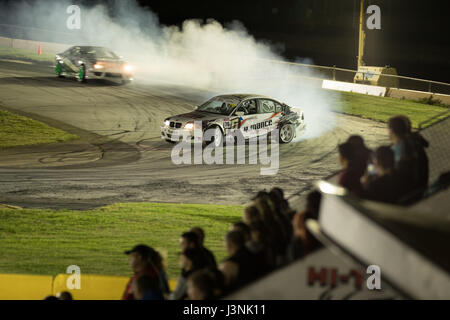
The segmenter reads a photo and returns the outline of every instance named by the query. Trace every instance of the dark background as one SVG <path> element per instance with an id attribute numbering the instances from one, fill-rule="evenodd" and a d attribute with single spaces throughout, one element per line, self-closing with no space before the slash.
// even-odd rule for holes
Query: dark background
<path id="1" fill-rule="evenodd" d="M 356 69 L 357 59 L 360 0 L 140 0 L 136 0 L 144 8 L 149 8 L 158 15 L 161 24 L 167 25 L 180 25 L 187 19 L 200 19 L 204 21 L 213 18 L 225 25 L 236 20 L 241 22 L 256 39 L 269 42 L 281 54 L 291 60 L 298 58 L 311 58 L 314 64 Z M 365 59 L 366 65 L 377 66 L 388 65 L 397 68 L 400 75 L 422 78 L 450 83 L 450 58 L 449 30 L 450 19 L 449 0 L 365 0 L 365 6 L 375 4 L 381 7 L 381 30 L 367 30 Z M 16 21 L 7 14 L 3 14 L 0 24 L 0 35 L 8 36 L 1 24 L 29 25 L 29 21 Z M 113 2 L 123 0 L 73 0 L 73 4 L 93 5 L 101 3 L 113 8 Z M 28 2 L 47 1 L 45 0 L 24 0 Z M 18 0 L 7 0 L 11 3 Z"/>
<path id="2" fill-rule="evenodd" d="M 202 0 L 139 0 L 140 4 L 151 8 L 159 17 L 162 24 L 180 24 L 184 19 L 195 18 L 205 19 L 213 18 L 224 24 L 233 20 L 241 21 L 253 36 L 259 39 L 269 40 L 277 48 L 281 48 L 284 55 L 291 59 L 298 57 L 309 57 L 316 64 L 356 69 L 357 55 L 360 0 L 230 0 L 224 1 Z M 450 82 L 450 69 L 449 58 L 450 54 L 449 37 L 450 12 L 448 8 L 448 0 L 412 0 L 408 1 L 392 0 L 381 0 L 373 1 L 365 0 L 365 6 L 375 4 L 381 7 L 381 30 L 367 30 L 365 61 L 367 65 L 383 66 L 388 65 L 397 68 L 399 74 L 427 79 Z"/>

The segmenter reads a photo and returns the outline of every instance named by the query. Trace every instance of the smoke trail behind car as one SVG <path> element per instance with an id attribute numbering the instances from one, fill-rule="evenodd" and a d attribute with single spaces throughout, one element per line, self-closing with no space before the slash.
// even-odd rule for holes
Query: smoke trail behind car
<path id="1" fill-rule="evenodd" d="M 304 138 L 317 137 L 334 126 L 334 116 L 330 109 L 330 102 L 325 91 L 312 84 L 317 76 L 308 68 L 300 68 L 292 64 L 280 63 L 284 59 L 267 43 L 258 41 L 248 33 L 242 23 L 234 21 L 224 26 L 212 19 L 206 21 L 196 20 L 186 20 L 179 26 L 165 26 L 160 23 L 156 13 L 141 7 L 133 0 L 118 0 L 96 5 L 83 5 L 83 2 L 42 0 L 40 1 L 12 1 L 0 8 L 0 18 L 4 23 L 25 26 L 21 30 L 21 36 L 34 40 L 47 41 L 77 45 L 89 45 L 106 46 L 122 56 L 134 66 L 135 79 L 139 82 L 161 81 L 200 88 L 209 89 L 211 94 L 203 99 L 217 94 L 238 93 L 255 93 L 269 96 L 304 110 L 307 121 L 307 130 Z M 70 16 L 66 9 L 73 4 L 80 6 L 80 29 L 68 29 L 67 20 Z M 312 62 L 306 58 L 299 62 Z"/>

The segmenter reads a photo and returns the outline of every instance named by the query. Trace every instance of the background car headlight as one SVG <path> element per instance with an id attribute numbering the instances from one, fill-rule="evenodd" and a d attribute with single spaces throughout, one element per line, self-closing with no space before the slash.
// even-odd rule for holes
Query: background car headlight
<path id="1" fill-rule="evenodd" d="M 169 120 L 165 120 L 164 122 L 164 126 L 166 126 L 166 127 L 170 125 L 170 121 Z"/>
<path id="2" fill-rule="evenodd" d="M 131 72 L 133 70 L 133 66 L 129 65 L 125 65 L 124 67 L 124 71 L 129 72 Z"/>
<path id="3" fill-rule="evenodd" d="M 194 128 L 194 123 L 190 122 L 188 123 L 183 127 L 186 129 L 190 130 Z"/>
<path id="4" fill-rule="evenodd" d="M 104 66 L 100 64 L 96 64 L 95 63 L 94 68 L 98 70 L 99 69 L 105 68 L 104 67 Z"/>

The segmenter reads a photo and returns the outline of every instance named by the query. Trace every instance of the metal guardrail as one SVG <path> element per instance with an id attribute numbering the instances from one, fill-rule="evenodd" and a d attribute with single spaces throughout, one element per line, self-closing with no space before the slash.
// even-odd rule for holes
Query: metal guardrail
<path id="1" fill-rule="evenodd" d="M 375 73 L 370 73 L 371 76 L 376 76 L 389 77 L 399 79 L 397 88 L 400 89 L 413 90 L 432 93 L 446 94 L 450 94 L 450 84 L 448 83 L 431 80 L 417 78 L 405 76 Z M 334 66 L 325 66 L 313 65 L 295 62 L 272 60 L 267 60 L 273 63 L 285 64 L 295 66 L 302 68 L 308 68 L 315 71 L 316 75 L 322 75 L 322 79 L 347 82 L 352 82 L 356 74 L 362 72 L 357 70 L 342 68 Z"/>

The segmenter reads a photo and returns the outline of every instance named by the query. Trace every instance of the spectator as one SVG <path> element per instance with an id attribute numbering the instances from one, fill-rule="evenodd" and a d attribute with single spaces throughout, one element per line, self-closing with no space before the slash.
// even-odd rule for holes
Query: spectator
<path id="1" fill-rule="evenodd" d="M 232 230 L 238 231 L 242 233 L 244 236 L 245 241 L 246 243 L 251 240 L 251 234 L 250 227 L 246 224 L 243 222 L 237 222 L 233 224 Z"/>
<path id="2" fill-rule="evenodd" d="M 269 239 L 270 250 L 274 253 L 275 257 L 275 262 L 278 266 L 283 264 L 284 262 L 287 244 L 288 244 L 287 236 L 284 231 L 282 226 L 275 218 L 272 212 L 271 208 L 267 202 L 265 198 L 259 198 L 254 201 L 254 203 L 262 218 L 262 222 L 264 223 L 267 234 L 266 235 Z"/>
<path id="3" fill-rule="evenodd" d="M 252 223 L 250 226 L 250 231 L 251 239 L 246 244 L 247 249 L 255 255 L 255 260 L 261 267 L 263 274 L 275 268 L 276 264 L 276 260 L 275 253 L 272 246 L 270 245 L 269 240 L 267 236 L 268 233 L 264 224 L 260 221 Z"/>
<path id="4" fill-rule="evenodd" d="M 360 167 L 358 163 L 358 158 L 356 154 L 355 147 L 349 142 L 338 145 L 339 156 L 339 160 L 341 165 L 343 169 L 338 176 L 338 184 L 346 189 L 350 192 L 358 196 L 362 189 L 360 179 L 362 175 Z"/>
<path id="5" fill-rule="evenodd" d="M 212 269 L 216 269 L 217 265 L 215 257 L 213 253 L 208 249 L 204 246 L 204 242 L 205 234 L 203 229 L 199 227 L 194 227 L 189 231 L 196 233 L 198 238 L 198 246 L 206 260 L 207 265 Z"/>
<path id="6" fill-rule="evenodd" d="M 247 225 L 251 225 L 253 223 L 262 221 L 261 217 L 257 208 L 253 205 L 249 206 L 248 206 L 244 209 L 243 220 Z"/>
<path id="7" fill-rule="evenodd" d="M 264 228 L 262 223 L 255 222 L 253 225 L 253 230 L 248 225 L 243 222 L 238 222 L 233 224 L 232 230 L 240 232 L 244 235 L 245 243 L 246 248 L 254 255 L 254 263 L 260 265 L 262 269 L 266 272 L 268 268 L 268 261 L 266 258 L 266 251 L 267 243 L 263 243 L 262 239 L 264 233 L 263 228 Z M 262 229 L 257 229 L 256 225 L 257 226 Z"/>
<path id="8" fill-rule="evenodd" d="M 180 240 L 180 247 L 181 251 L 183 251 L 189 248 L 192 249 L 198 249 L 199 247 L 199 243 L 200 241 L 198 236 L 195 232 L 189 231 L 190 232 L 185 232 L 181 235 Z"/>
<path id="9" fill-rule="evenodd" d="M 320 209 L 321 193 L 317 191 L 311 191 L 307 196 L 307 201 L 305 209 L 303 212 L 296 213 L 293 219 L 294 237 L 291 246 L 290 251 L 291 259 L 294 260 L 302 257 L 306 255 L 316 249 L 320 244 L 314 236 L 310 234 L 309 230 L 306 227 L 305 223 L 307 219 L 311 219 L 318 220 Z"/>
<path id="10" fill-rule="evenodd" d="M 390 203 L 395 204 L 405 195 L 406 191 L 404 180 L 395 171 L 394 153 L 390 147 L 386 146 L 382 146 L 377 149 L 374 155 L 374 164 L 376 171 L 376 177 L 368 182 L 365 186 L 362 197 L 375 201 Z"/>
<path id="11" fill-rule="evenodd" d="M 411 132 L 411 124 L 409 119 L 404 116 L 396 116 L 389 119 L 388 124 L 389 132 L 389 136 L 393 144 L 395 167 L 397 171 L 407 183 L 409 187 L 409 192 L 420 190 L 425 190 L 428 182 L 428 174 L 429 170 L 428 165 L 428 158 L 424 149 L 428 147 L 428 143 L 420 134 Z"/>
<path id="12" fill-rule="evenodd" d="M 59 300 L 70 301 L 74 300 L 73 299 L 73 298 L 70 292 L 64 291 L 63 292 L 59 292 L 56 296 Z"/>
<path id="13" fill-rule="evenodd" d="M 144 274 L 135 280 L 132 285 L 132 290 L 135 300 L 165 300 L 160 289 L 160 284 L 157 278 L 148 276 Z"/>
<path id="14" fill-rule="evenodd" d="M 364 139 L 359 135 L 353 135 L 348 138 L 347 143 L 353 145 L 355 152 L 355 166 L 360 172 L 361 176 L 365 173 L 367 166 L 369 163 L 372 151 L 368 148 L 366 146 L 364 142 Z"/>
<path id="15" fill-rule="evenodd" d="M 256 279 L 264 273 L 261 267 L 254 263 L 254 255 L 246 248 L 244 235 L 240 232 L 235 230 L 227 232 L 226 241 L 226 247 L 230 257 L 224 261 L 220 266 L 220 269 L 224 275 L 225 280 L 225 284 L 230 291 L 238 288 Z"/>
<path id="16" fill-rule="evenodd" d="M 203 268 L 202 263 L 202 259 L 201 254 L 198 249 L 190 248 L 186 248 L 180 255 L 180 260 L 181 274 L 178 279 L 176 288 L 169 296 L 169 300 L 184 300 L 187 295 L 187 280 L 190 275 L 194 272 Z"/>
<path id="17" fill-rule="evenodd" d="M 160 294 L 162 295 L 165 289 L 164 287 L 168 287 L 167 280 L 163 275 L 162 265 L 158 261 L 154 261 L 155 257 L 159 257 L 160 260 L 162 260 L 160 255 L 152 248 L 145 245 L 141 244 L 134 247 L 130 250 L 124 253 L 129 256 L 129 262 L 134 274 L 130 279 L 127 285 L 122 298 L 124 300 L 133 300 L 135 299 L 132 288 L 134 281 L 142 275 L 146 275 L 152 278 L 159 283 L 161 283 L 160 288 Z"/>
<path id="18" fill-rule="evenodd" d="M 188 300 L 210 300 L 215 298 L 219 296 L 221 292 L 220 284 L 219 284 L 215 274 L 205 268 L 204 270 L 196 271 L 189 276 L 187 283 L 187 296 Z"/>
<path id="19" fill-rule="evenodd" d="M 288 202 L 284 197 L 284 193 L 282 189 L 275 187 L 276 188 L 272 188 L 269 194 L 271 198 L 275 204 L 276 208 L 276 210 L 286 216 L 289 220 L 292 219 L 293 214 L 296 214 L 291 209 Z"/>

